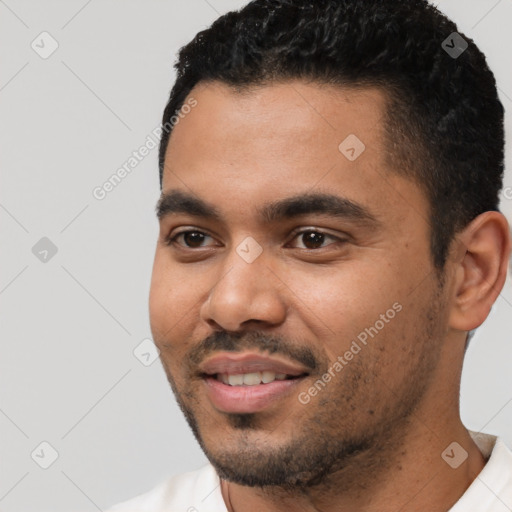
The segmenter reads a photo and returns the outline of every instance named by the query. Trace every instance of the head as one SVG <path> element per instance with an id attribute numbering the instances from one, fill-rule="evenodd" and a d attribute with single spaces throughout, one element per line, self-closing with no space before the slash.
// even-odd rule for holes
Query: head
<path id="1" fill-rule="evenodd" d="M 385 449 L 396 433 L 409 427 L 412 411 L 433 399 L 435 386 L 450 386 L 456 396 L 467 331 L 481 325 L 504 282 L 509 249 L 508 226 L 497 207 L 503 172 L 503 108 L 497 97 L 495 80 L 481 52 L 467 36 L 468 48 L 455 59 L 441 45 L 458 28 L 425 1 L 329 0 L 309 1 L 255 0 L 238 12 L 227 13 L 180 50 L 177 77 L 164 113 L 159 162 L 162 194 L 158 207 L 161 231 L 156 253 L 150 299 L 151 326 L 170 384 L 202 448 L 223 477 L 248 485 L 316 485 L 327 474 Z M 291 372 L 285 383 L 259 384 L 276 387 L 275 396 L 236 407 L 222 389 L 223 371 L 256 373 L 267 365 Z M 218 355 L 232 354 L 231 363 L 214 363 Z M 267 363 L 253 358 L 259 354 L 268 358 Z M 254 360 L 244 367 L 243 356 Z"/>

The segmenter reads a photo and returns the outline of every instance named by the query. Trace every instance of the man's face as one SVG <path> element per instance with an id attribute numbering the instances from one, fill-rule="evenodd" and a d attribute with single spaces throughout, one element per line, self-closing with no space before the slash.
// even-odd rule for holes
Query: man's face
<path id="1" fill-rule="evenodd" d="M 222 477 L 247 485 L 301 485 L 320 481 L 325 474 L 342 468 L 350 459 L 372 451 L 378 454 L 407 422 L 412 409 L 420 403 L 435 375 L 440 349 L 447 330 L 448 308 L 431 263 L 427 200 L 416 184 L 392 173 L 385 157 L 384 96 L 378 89 L 342 89 L 295 81 L 252 89 L 243 95 L 219 83 L 199 84 L 190 94 L 198 103 L 174 128 L 167 151 L 162 193 L 182 193 L 161 203 L 160 236 L 156 251 L 150 297 L 150 318 L 154 340 L 176 397 L 204 451 Z M 197 202 L 215 209 L 217 217 L 210 216 Z M 166 236 L 175 240 L 166 245 Z"/>

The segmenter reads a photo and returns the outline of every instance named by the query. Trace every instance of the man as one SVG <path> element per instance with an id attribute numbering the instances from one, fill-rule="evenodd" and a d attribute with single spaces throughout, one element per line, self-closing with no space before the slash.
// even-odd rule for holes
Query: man
<path id="1" fill-rule="evenodd" d="M 114 507 L 113 511 L 189 512 L 316 511 L 386 511 L 473 512 L 512 510 L 512 452 L 495 436 L 467 431 L 459 415 L 460 375 L 469 332 L 483 323 L 504 284 L 510 250 L 509 227 L 497 204 L 503 176 L 503 108 L 497 96 L 495 80 L 481 52 L 455 25 L 424 0 L 255 0 L 239 11 L 225 14 L 180 51 L 176 81 L 164 114 L 160 154 L 161 198 L 157 206 L 160 228 L 150 293 L 150 316 L 153 336 L 177 401 L 211 464 L 199 470 L 173 477 L 146 494 Z"/>

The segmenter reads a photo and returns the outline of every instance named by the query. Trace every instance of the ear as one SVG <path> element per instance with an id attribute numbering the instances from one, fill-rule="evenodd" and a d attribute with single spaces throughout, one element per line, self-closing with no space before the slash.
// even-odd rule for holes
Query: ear
<path id="1" fill-rule="evenodd" d="M 481 325 L 487 317 L 505 282 L 509 261 L 511 246 L 511 240 L 509 224 L 502 213 L 495 211 L 487 211 L 475 218 L 455 239 L 455 266 L 454 293 L 449 323 L 452 328 L 464 331 L 468 331 Z"/>

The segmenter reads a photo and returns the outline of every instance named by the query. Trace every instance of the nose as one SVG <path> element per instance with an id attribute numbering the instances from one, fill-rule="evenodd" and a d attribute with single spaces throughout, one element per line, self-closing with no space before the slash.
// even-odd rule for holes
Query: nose
<path id="1" fill-rule="evenodd" d="M 245 329 L 251 324 L 256 324 L 258 328 L 280 325 L 285 320 L 287 308 L 286 300 L 281 291 L 287 288 L 272 269 L 268 265 L 264 253 L 250 263 L 241 258 L 234 249 L 222 266 L 218 281 L 211 289 L 207 299 L 203 304 L 200 311 L 201 319 L 206 322 L 214 329 L 234 332 Z"/>

